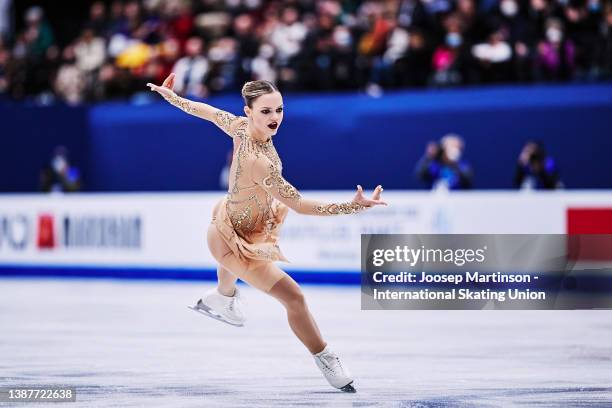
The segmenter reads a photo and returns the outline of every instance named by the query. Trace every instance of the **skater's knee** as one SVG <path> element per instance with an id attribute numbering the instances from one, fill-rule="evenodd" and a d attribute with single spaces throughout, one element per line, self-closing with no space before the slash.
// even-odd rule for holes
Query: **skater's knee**
<path id="1" fill-rule="evenodd" d="M 286 306 L 288 310 L 299 310 L 304 309 L 306 305 L 306 301 L 304 296 L 302 292 L 298 289 L 298 290 L 293 292 L 287 297 Z"/>
<path id="2" fill-rule="evenodd" d="M 276 283 L 271 289 L 269 293 L 276 298 L 289 310 L 294 310 L 304 308 L 306 303 L 304 295 L 298 285 L 289 276 L 285 276 Z"/>

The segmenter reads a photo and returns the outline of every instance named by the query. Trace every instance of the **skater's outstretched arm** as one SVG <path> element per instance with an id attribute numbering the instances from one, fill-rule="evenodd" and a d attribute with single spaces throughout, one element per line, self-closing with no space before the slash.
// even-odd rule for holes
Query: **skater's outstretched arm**
<path id="1" fill-rule="evenodd" d="M 303 198 L 297 189 L 284 179 L 279 170 L 268 158 L 262 156 L 253 162 L 252 172 L 253 176 L 253 181 L 262 187 L 275 198 L 295 211 L 301 214 L 325 216 L 356 213 L 368 208 L 378 205 L 388 205 L 380 199 L 383 189 L 381 185 L 377 186 L 373 193 L 372 197 L 369 199 L 364 196 L 361 186 L 357 186 L 357 192 L 352 201 L 340 203 L 329 203 L 306 199 Z"/>
<path id="2" fill-rule="evenodd" d="M 247 119 L 216 108 L 207 104 L 199 102 L 195 102 L 185 98 L 179 97 L 173 90 L 175 74 L 171 73 L 164 81 L 161 87 L 151 83 L 146 84 L 151 90 L 159 93 L 165 100 L 187 113 L 212 122 L 216 125 L 232 138 L 234 131 L 241 122 Z"/>

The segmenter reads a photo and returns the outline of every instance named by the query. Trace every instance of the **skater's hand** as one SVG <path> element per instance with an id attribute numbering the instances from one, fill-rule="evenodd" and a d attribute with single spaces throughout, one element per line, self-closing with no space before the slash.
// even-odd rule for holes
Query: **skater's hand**
<path id="1" fill-rule="evenodd" d="M 375 189 L 370 199 L 366 198 L 363 194 L 363 190 L 361 185 L 358 185 L 356 195 L 351 202 L 359 204 L 365 207 L 372 207 L 378 205 L 389 205 L 380 199 L 383 189 L 381 185 L 378 185 Z"/>
<path id="2" fill-rule="evenodd" d="M 174 84 L 175 74 L 171 73 L 164 81 L 162 85 L 158 86 L 152 83 L 147 83 L 147 86 L 153 91 L 157 92 L 165 98 L 170 97 L 174 95 L 173 88 Z"/>

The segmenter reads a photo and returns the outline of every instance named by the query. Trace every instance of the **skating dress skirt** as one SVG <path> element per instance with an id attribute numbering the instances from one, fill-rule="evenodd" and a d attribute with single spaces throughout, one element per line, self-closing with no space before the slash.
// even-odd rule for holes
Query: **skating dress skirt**
<path id="1" fill-rule="evenodd" d="M 278 246 L 278 239 L 281 226 L 288 212 L 288 207 L 272 197 L 266 190 L 253 181 L 252 173 L 253 163 L 262 155 L 268 158 L 278 170 L 282 172 L 282 165 L 271 139 L 266 142 L 259 142 L 246 134 L 247 121 L 244 121 L 233 134 L 234 148 L 229 178 L 229 190 L 227 196 L 217 203 L 213 211 L 212 222 L 222 238 L 236 257 L 248 264 L 255 260 L 259 264 L 263 261 L 283 261 L 288 262 Z"/>

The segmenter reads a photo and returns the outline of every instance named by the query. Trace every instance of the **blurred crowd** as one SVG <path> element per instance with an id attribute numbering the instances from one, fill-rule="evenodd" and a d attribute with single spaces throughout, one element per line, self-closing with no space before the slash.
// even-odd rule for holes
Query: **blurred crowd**
<path id="1" fill-rule="evenodd" d="M 48 1 L 24 10 L 22 24 L 12 26 L 7 19 L 12 0 L 0 0 L 0 94 L 16 99 L 37 98 L 43 101 L 61 100 L 72 104 L 144 95 L 146 81 L 159 83 L 171 72 L 177 72 L 176 87 L 178 92 L 189 97 L 202 98 L 212 93 L 238 90 L 246 80 L 265 79 L 277 83 L 282 90 L 332 90 L 359 89 L 375 95 L 386 89 L 401 87 L 440 87 L 467 84 L 573 80 L 588 81 L 612 78 L 612 0 L 293 0 L 277 1 L 255 0 L 135 0 L 91 1 L 87 19 L 74 21 L 80 35 L 63 44 L 56 40 L 54 23 L 47 17 L 48 7 L 60 7 Z"/>

